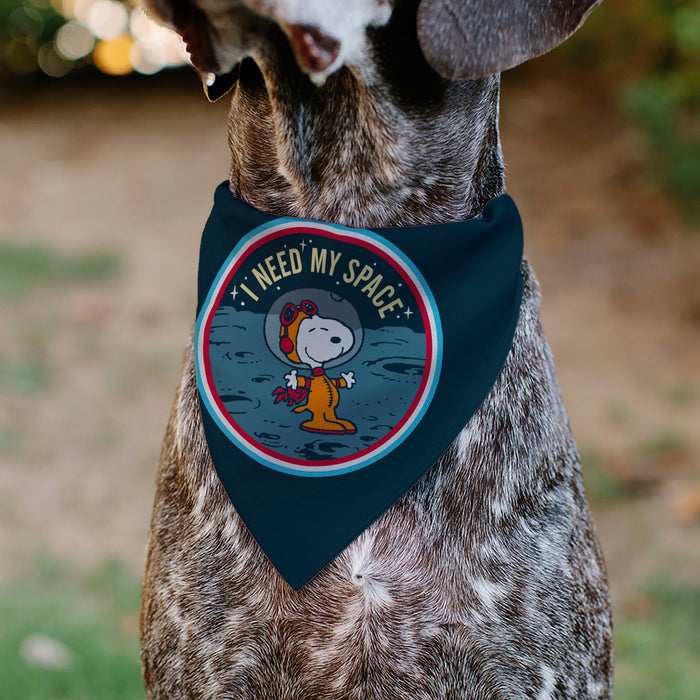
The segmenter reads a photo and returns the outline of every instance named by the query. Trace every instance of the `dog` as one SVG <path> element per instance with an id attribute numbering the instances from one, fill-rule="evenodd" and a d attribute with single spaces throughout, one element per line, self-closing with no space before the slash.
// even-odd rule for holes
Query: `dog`
<path id="1" fill-rule="evenodd" d="M 283 400 L 293 403 L 306 399 L 306 403 L 295 407 L 294 412 L 310 411 L 313 417 L 298 426 L 305 431 L 324 434 L 354 434 L 358 429 L 351 421 L 337 417 L 335 410 L 339 403 L 339 388 L 351 389 L 355 382 L 354 372 L 341 372 L 341 379 L 330 379 L 323 370 L 323 365 L 340 357 L 355 346 L 355 337 L 351 329 L 340 321 L 319 316 L 317 306 L 309 300 L 304 300 L 298 305 L 287 303 L 280 314 L 280 349 L 293 363 L 303 363 L 312 369 L 311 377 L 299 376 L 296 369 L 292 369 L 285 377 L 288 391 L 278 387 L 273 393 L 276 403 Z"/>
<path id="2" fill-rule="evenodd" d="M 448 449 L 426 475 L 301 590 L 294 592 L 271 566 L 231 505 L 209 458 L 198 405 L 192 343 L 188 347 L 161 454 L 142 596 L 141 631 L 142 669 L 148 698 L 373 699 L 597 699 L 610 697 L 612 669 L 611 611 L 604 563 L 583 490 L 578 457 L 539 316 L 540 291 L 528 263 L 522 263 L 523 299 L 511 351 L 490 393 Z M 574 32 L 600 0 L 144 0 L 148 12 L 180 32 L 213 100 L 234 86 L 228 129 L 231 152 L 230 189 L 238 197 L 269 213 L 367 228 L 458 221 L 477 216 L 488 201 L 504 192 L 503 164 L 498 133 L 499 72 L 549 50 Z"/>

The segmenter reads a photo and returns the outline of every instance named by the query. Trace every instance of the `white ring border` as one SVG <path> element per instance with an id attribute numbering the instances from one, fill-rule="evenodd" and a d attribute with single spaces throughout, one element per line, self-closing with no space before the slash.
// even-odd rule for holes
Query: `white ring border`
<path id="1" fill-rule="evenodd" d="M 210 414 L 224 434 L 236 446 L 262 465 L 284 473 L 309 477 L 326 477 L 351 472 L 369 465 L 380 459 L 386 452 L 394 449 L 409 436 L 429 407 L 436 389 L 442 365 L 443 338 L 441 321 L 433 295 L 423 276 L 413 262 L 395 245 L 380 235 L 368 230 L 351 229 L 341 226 L 285 217 L 257 227 L 241 239 L 225 261 L 210 288 L 197 320 L 195 330 L 195 364 L 198 389 Z M 231 269 L 260 239 L 283 230 L 303 226 L 340 235 L 348 239 L 359 239 L 372 244 L 391 257 L 397 257 L 404 267 L 404 271 L 422 295 L 428 314 L 428 319 L 432 333 L 432 359 L 429 371 L 427 388 L 412 415 L 398 432 L 377 451 L 344 463 L 342 467 L 320 471 L 315 467 L 291 466 L 283 460 L 270 457 L 259 450 L 231 425 L 221 412 L 205 380 L 203 328 L 209 315 L 214 311 L 213 306 L 223 281 L 227 278 Z"/>

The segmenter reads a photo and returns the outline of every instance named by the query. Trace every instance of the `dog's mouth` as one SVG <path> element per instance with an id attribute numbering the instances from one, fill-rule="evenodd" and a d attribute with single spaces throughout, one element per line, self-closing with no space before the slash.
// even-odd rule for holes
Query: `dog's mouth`
<path id="1" fill-rule="evenodd" d="M 288 37 L 298 63 L 316 82 L 322 82 L 328 70 L 336 61 L 340 53 L 341 46 L 339 42 L 310 26 L 294 25 L 287 28 L 288 32 Z M 207 98 L 212 102 L 217 101 L 229 92 L 236 84 L 240 75 L 240 62 L 227 72 L 220 74 L 210 72 L 204 75 L 204 87 Z"/>

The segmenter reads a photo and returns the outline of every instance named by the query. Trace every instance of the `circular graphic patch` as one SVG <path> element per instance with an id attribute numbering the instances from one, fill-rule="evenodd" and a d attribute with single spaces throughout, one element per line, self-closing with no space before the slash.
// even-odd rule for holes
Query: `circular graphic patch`
<path id="1" fill-rule="evenodd" d="M 328 476 L 352 471 L 373 463 L 400 444 L 416 426 L 432 400 L 441 368 L 442 338 L 440 322 L 433 296 L 415 265 L 396 247 L 375 233 L 316 223 L 278 220 L 246 235 L 231 253 L 212 284 L 197 321 L 195 353 L 200 394 L 212 418 L 233 443 L 263 465 L 284 472 L 307 476 Z"/>

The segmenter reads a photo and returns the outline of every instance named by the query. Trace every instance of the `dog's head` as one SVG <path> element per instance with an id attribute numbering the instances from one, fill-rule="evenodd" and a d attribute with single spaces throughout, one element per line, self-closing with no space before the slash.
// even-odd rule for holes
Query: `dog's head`
<path id="1" fill-rule="evenodd" d="M 444 77 L 458 80 L 481 77 L 507 69 L 550 50 L 572 34 L 601 0 L 140 0 L 150 13 L 179 32 L 187 44 L 194 65 L 204 74 L 223 75 L 233 70 L 242 57 L 264 58 L 276 41 L 288 41 L 301 69 L 318 82 L 343 65 L 358 66 L 368 59 L 367 29 L 388 23 L 393 11 L 400 6 L 414 13 L 418 34 L 406 37 L 405 41 L 417 41 L 426 60 L 435 71 Z"/>

